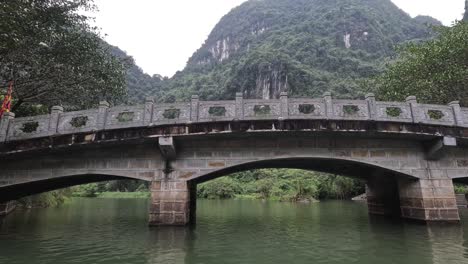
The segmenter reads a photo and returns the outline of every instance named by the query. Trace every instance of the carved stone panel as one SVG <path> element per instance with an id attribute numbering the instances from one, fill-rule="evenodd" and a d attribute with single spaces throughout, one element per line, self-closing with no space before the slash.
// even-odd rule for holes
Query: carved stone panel
<path id="1" fill-rule="evenodd" d="M 98 109 L 93 109 L 95 110 L 90 110 L 73 112 L 65 113 L 61 114 L 59 120 L 58 131 L 60 134 L 75 133 L 92 131 L 97 129 L 96 126 L 98 114 Z"/>
<path id="2" fill-rule="evenodd" d="M 325 111 L 325 103 L 321 100 L 294 99 L 289 99 L 289 118 L 302 118 L 307 119 L 322 118 L 326 115 Z"/>
<path id="3" fill-rule="evenodd" d="M 235 101 L 218 101 L 216 102 L 200 102 L 199 107 L 199 121 L 214 121 L 227 120 L 231 120 L 235 118 L 236 111 L 235 107 Z"/>
<path id="4" fill-rule="evenodd" d="M 420 109 L 419 113 L 421 113 L 422 117 L 421 116 L 422 123 L 431 124 L 456 125 L 455 124 L 455 120 L 452 107 L 448 106 L 436 105 L 422 104 L 417 105 Z"/>
<path id="5" fill-rule="evenodd" d="M 155 105 L 152 123 L 155 125 L 162 124 L 171 124 L 184 123 L 190 121 L 191 107 L 191 103 L 179 103 L 177 104 L 165 104 Z"/>
<path id="6" fill-rule="evenodd" d="M 333 100 L 333 118 L 338 119 L 362 120 L 369 119 L 369 111 L 368 106 L 366 101 L 348 100 Z"/>
<path id="7" fill-rule="evenodd" d="M 13 119 L 9 129 L 8 140 L 17 140 L 38 137 L 48 136 L 49 134 L 48 128 L 50 119 L 50 115 L 44 115 L 40 116 L 30 117 Z"/>
<path id="8" fill-rule="evenodd" d="M 376 110 L 377 115 L 376 120 L 385 121 L 408 122 L 412 122 L 412 118 L 411 109 L 409 105 L 405 103 L 377 102 L 376 104 L 377 112 Z"/>
<path id="9" fill-rule="evenodd" d="M 122 107 L 117 107 L 109 108 L 107 113 L 106 124 L 106 129 L 114 129 L 130 127 L 134 127 L 143 126 L 143 120 L 145 108 L 143 104 L 138 106 Z"/>
<path id="10" fill-rule="evenodd" d="M 277 117 L 280 117 L 281 113 L 281 106 L 279 100 L 244 100 L 244 117 L 247 119 L 269 119 Z"/>

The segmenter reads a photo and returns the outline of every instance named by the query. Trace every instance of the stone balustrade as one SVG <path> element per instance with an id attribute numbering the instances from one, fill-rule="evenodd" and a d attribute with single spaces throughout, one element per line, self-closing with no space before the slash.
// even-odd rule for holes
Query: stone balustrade
<path id="1" fill-rule="evenodd" d="M 281 93 L 280 98 L 275 100 L 244 99 L 239 92 L 233 101 L 200 101 L 198 96 L 193 96 L 191 101 L 184 103 L 162 104 L 154 103 L 153 98 L 148 98 L 143 105 L 109 107 L 108 102 L 101 102 L 98 109 L 70 112 L 64 112 L 62 107 L 53 107 L 50 114 L 30 117 L 14 118 L 14 114 L 6 113 L 0 121 L 0 142 L 11 141 L 60 135 L 135 127 L 149 127 L 163 125 L 242 120 L 306 119 L 327 120 L 361 120 L 425 124 L 432 125 L 468 127 L 468 108 L 462 108 L 457 101 L 446 105 L 419 104 L 414 96 L 409 96 L 405 102 L 386 102 L 376 101 L 374 94 L 367 94 L 365 100 L 343 100 L 333 99 L 330 93 L 325 93 L 323 97 L 314 99 L 302 98 L 289 98 L 287 93 Z"/>

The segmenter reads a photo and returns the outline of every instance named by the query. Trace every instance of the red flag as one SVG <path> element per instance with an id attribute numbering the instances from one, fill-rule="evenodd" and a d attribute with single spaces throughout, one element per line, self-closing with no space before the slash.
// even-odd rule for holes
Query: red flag
<path id="1" fill-rule="evenodd" d="M 11 108 L 12 98 L 13 85 L 13 81 L 10 81 L 9 87 L 7 93 L 4 98 L 2 106 L 0 110 L 0 118 L 2 117 L 3 113 L 8 112 L 10 112 Z"/>

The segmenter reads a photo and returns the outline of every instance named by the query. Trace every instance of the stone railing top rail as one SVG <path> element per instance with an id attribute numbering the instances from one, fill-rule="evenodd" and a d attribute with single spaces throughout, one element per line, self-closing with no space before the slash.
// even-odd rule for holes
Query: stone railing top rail
<path id="1" fill-rule="evenodd" d="M 367 94 L 365 100 L 342 100 L 332 99 L 331 93 L 325 93 L 323 97 L 314 99 L 302 98 L 288 98 L 287 93 L 281 93 L 280 99 L 267 100 L 245 99 L 238 93 L 235 100 L 229 101 L 199 101 L 198 96 L 192 96 L 191 102 L 168 104 L 155 104 L 153 98 L 147 98 L 144 105 L 109 107 L 108 102 L 101 102 L 99 108 L 73 112 L 63 112 L 63 108 L 59 106 L 53 107 L 49 115 L 15 118 L 13 113 L 5 113 L 0 122 L 0 142 L 20 140 L 50 136 L 135 127 L 146 127 L 173 124 L 181 124 L 201 122 L 243 120 L 306 119 L 353 120 L 359 121 L 364 120 L 383 121 L 464 127 L 468 127 L 468 108 L 461 108 L 458 102 L 452 102 L 447 105 L 439 105 L 419 104 L 414 96 L 407 97 L 406 102 L 384 102 L 376 101 L 374 94 Z"/>

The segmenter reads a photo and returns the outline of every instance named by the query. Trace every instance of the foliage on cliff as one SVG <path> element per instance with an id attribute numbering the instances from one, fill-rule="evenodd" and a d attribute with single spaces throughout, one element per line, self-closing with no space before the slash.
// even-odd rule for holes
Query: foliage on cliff
<path id="1" fill-rule="evenodd" d="M 110 50 L 113 55 L 123 60 L 127 63 L 127 68 L 125 78 L 127 88 L 127 92 L 128 96 L 126 99 L 126 103 L 130 104 L 137 103 L 143 103 L 146 97 L 158 95 L 163 88 L 163 86 L 167 83 L 168 79 L 167 77 L 163 77 L 160 75 L 155 75 L 151 76 L 143 72 L 143 70 L 135 64 L 133 58 L 119 48 L 114 46 L 110 46 Z"/>
<path id="2" fill-rule="evenodd" d="M 409 95 L 416 95 L 420 101 L 428 103 L 446 104 L 451 101 L 460 100 L 462 105 L 468 106 L 468 22 L 459 22 L 451 27 L 440 27 L 436 29 L 439 33 L 438 38 L 422 43 L 413 43 L 403 46 L 399 51 L 399 55 L 396 61 L 389 64 L 385 72 L 373 80 L 370 85 L 378 88 L 378 94 L 382 99 L 391 100 L 402 100 Z"/>
<path id="3" fill-rule="evenodd" d="M 427 17 L 412 18 L 394 5 L 390 0 L 253 0 L 244 3 L 223 17 L 213 30 L 201 48 L 193 54 L 184 70 L 178 73 L 164 85 L 157 95 L 161 100 L 168 101 L 187 100 L 193 94 L 199 94 L 202 99 L 230 99 L 234 97 L 235 92 L 243 92 L 247 98 L 276 98 L 281 91 L 287 91 L 293 96 L 319 96 L 326 91 L 332 91 L 338 97 L 356 97 L 362 94 L 358 85 L 361 79 L 370 77 L 382 71 L 382 62 L 394 54 L 395 45 L 411 41 L 426 40 L 434 35 L 428 24 L 441 24 L 437 20 Z"/>
<path id="4" fill-rule="evenodd" d="M 93 9 L 92 0 L 24 0 L 20 1 L 0 1 L 0 89 L 4 91 L 9 81 L 14 81 L 14 111 L 18 113 L 18 107 L 25 105 L 44 105 L 48 107 L 55 105 L 62 105 L 70 109 L 86 108 L 96 104 L 101 99 L 117 102 L 125 96 L 125 70 L 124 63 L 110 54 L 109 49 L 103 44 L 95 28 L 88 25 L 88 17 L 79 14 L 79 11 Z"/>

